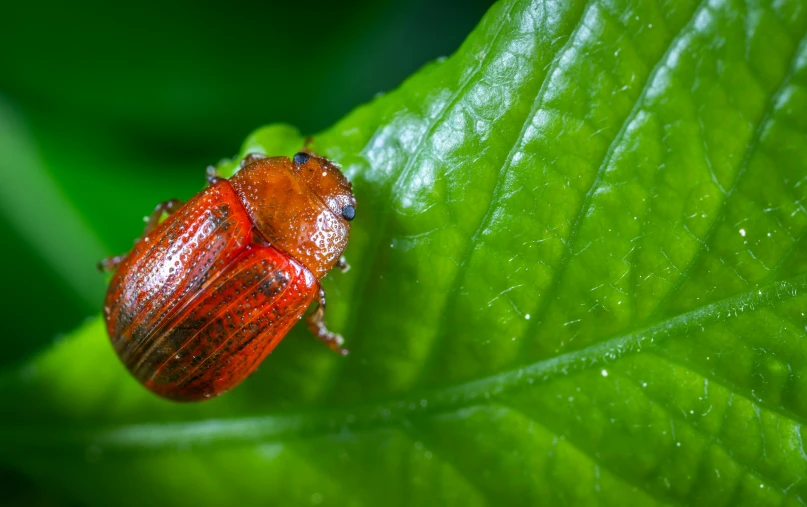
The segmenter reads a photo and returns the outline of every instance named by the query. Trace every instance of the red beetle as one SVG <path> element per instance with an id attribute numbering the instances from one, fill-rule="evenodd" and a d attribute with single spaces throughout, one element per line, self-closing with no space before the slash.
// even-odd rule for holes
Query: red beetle
<path id="1" fill-rule="evenodd" d="M 149 219 L 144 234 L 127 255 L 104 260 L 99 264 L 106 269 L 117 268 L 108 287 L 104 308 L 107 329 L 116 352 L 132 374 L 149 389 L 158 395 L 177 401 L 194 401 L 210 398 L 231 389 L 250 375 L 317 298 L 319 307 L 305 319 L 311 332 L 338 353 L 345 354 L 342 337 L 329 331 L 324 324 L 325 294 L 318 281 L 335 266 L 346 269 L 341 257 L 347 243 L 356 204 L 350 185 L 336 166 L 324 158 L 302 152 L 290 158 L 249 155 L 242 163 L 242 169 L 229 180 L 208 173 L 208 187 L 183 205 L 177 199 L 160 204 Z M 164 212 L 171 214 L 164 222 L 158 223 Z"/>

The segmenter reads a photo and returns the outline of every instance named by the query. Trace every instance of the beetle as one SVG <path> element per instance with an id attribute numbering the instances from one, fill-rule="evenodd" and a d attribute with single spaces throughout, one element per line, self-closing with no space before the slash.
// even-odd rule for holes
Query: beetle
<path id="1" fill-rule="evenodd" d="M 316 299 L 318 307 L 305 318 L 309 330 L 332 349 L 345 356 L 342 337 L 325 327 L 326 298 L 319 281 L 334 267 L 347 270 L 342 256 L 357 207 L 352 187 L 336 165 L 305 150 L 290 158 L 249 155 L 241 161 L 241 169 L 229 179 L 218 177 L 210 167 L 207 173 L 208 186 L 185 204 L 175 199 L 159 204 L 148 220 L 143 234 L 128 254 L 102 260 L 98 267 L 114 271 L 105 297 L 104 314 L 107 330 L 119 358 L 134 377 L 155 394 L 176 401 L 197 401 L 216 396 L 238 385 L 254 371 Z"/>

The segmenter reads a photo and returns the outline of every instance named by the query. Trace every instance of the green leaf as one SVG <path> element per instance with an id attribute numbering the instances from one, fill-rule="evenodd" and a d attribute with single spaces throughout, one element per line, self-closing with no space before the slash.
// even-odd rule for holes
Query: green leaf
<path id="1" fill-rule="evenodd" d="M 0 170 L 5 178 L 0 188 L 0 219 L 6 219 L 14 228 L 47 262 L 50 267 L 60 275 L 72 291 L 87 307 L 91 307 L 103 293 L 103 283 L 98 277 L 93 263 L 84 259 L 100 258 L 105 250 L 100 241 L 84 222 L 55 182 L 41 160 L 36 145 L 17 111 L 0 94 Z M 39 220 L 42 216 L 49 218 L 45 221 Z M 31 199 L 30 195 L 36 195 L 38 199 Z"/>
<path id="2" fill-rule="evenodd" d="M 807 459 L 801 429 L 807 418 L 807 185 L 807 4 L 794 0 L 761 5 L 722 0 L 664 3 L 511 1 L 498 2 L 453 57 L 422 69 L 399 89 L 359 109 L 314 139 L 313 148 L 339 162 L 354 184 L 359 206 L 347 256 L 354 270 L 328 276 L 329 324 L 344 334 L 353 354 L 340 359 L 296 328 L 256 374 L 232 393 L 204 404 L 177 405 L 152 397 L 127 376 L 109 347 L 100 320 L 94 320 L 0 383 L 0 461 L 91 505 L 310 505 L 559 505 L 800 505 L 807 502 Z M 286 126 L 255 133 L 244 150 L 291 154 L 304 139 Z"/>

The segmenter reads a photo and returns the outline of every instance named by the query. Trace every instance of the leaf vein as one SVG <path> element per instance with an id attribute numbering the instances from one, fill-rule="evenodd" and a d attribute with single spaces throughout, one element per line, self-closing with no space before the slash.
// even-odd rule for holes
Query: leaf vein
<path id="1" fill-rule="evenodd" d="M 425 146 L 425 142 L 445 117 L 447 113 L 460 98 L 463 92 L 483 68 L 492 53 L 491 49 L 494 47 L 505 28 L 515 7 L 519 2 L 514 0 L 510 5 L 506 14 L 498 18 L 500 25 L 487 45 L 488 49 L 483 58 L 472 72 L 465 78 L 446 104 L 434 118 L 419 139 L 413 152 L 390 188 L 389 194 L 393 197 L 413 166 L 415 160 Z M 381 222 L 383 228 L 375 233 L 376 240 L 370 250 L 370 258 L 365 261 L 365 267 L 362 271 L 363 275 L 357 286 L 353 291 L 353 301 L 364 301 L 371 278 L 370 274 L 376 271 L 374 267 L 379 257 L 382 241 L 387 228 L 392 207 L 392 199 L 388 199 L 388 203 L 384 208 L 384 216 Z M 359 315 L 362 305 L 356 304 L 348 321 L 348 329 L 343 333 L 347 336 L 355 336 L 360 320 Z M 324 390 L 323 397 L 328 397 L 337 386 L 337 380 L 344 370 L 346 362 L 342 361 L 336 365 L 326 384 L 333 386 L 331 390 Z"/>
<path id="2" fill-rule="evenodd" d="M 703 437 L 707 442 L 720 448 L 748 473 L 756 476 L 783 495 L 795 498 L 802 504 L 804 503 L 799 495 L 788 495 L 772 475 L 770 476 L 751 464 L 740 461 L 720 436 L 707 433 L 696 423 L 681 416 L 664 400 L 648 395 L 645 389 L 644 394 L 651 401 L 664 409 L 672 420 L 687 425 Z M 661 359 L 688 370 L 692 373 L 703 377 L 732 392 L 727 386 L 710 376 L 705 375 L 701 372 L 692 368 L 687 364 L 683 364 L 663 355 L 655 354 L 651 351 L 647 353 L 655 355 Z M 739 393 L 738 394 L 759 408 L 758 402 Z M 639 383 L 630 377 L 621 376 L 638 387 Z M 770 410 L 782 414 L 768 407 L 762 407 Z M 762 421 L 759 422 L 763 435 Z"/>
<path id="3" fill-rule="evenodd" d="M 750 143 L 739 169 L 730 187 L 726 192 L 721 202 L 720 208 L 696 253 L 658 305 L 656 313 L 662 311 L 688 280 L 703 254 L 711 243 L 724 219 L 729 201 L 739 185 L 742 178 L 747 172 L 752 158 L 765 131 L 767 125 L 776 109 L 776 105 L 786 88 L 786 84 L 793 78 L 797 69 L 796 66 L 799 55 L 807 48 L 807 34 L 804 34 L 789 58 L 790 62 L 789 68 L 776 90 L 770 97 L 755 129 Z"/>
<path id="4" fill-rule="evenodd" d="M 647 95 L 660 72 L 666 67 L 674 49 L 677 45 L 689 32 L 693 28 L 699 12 L 708 7 L 708 0 L 701 0 L 688 21 L 671 40 L 664 53 L 649 72 L 639 96 L 632 109 L 624 119 L 616 135 L 610 144 L 597 171 L 595 178 L 584 198 L 581 208 L 574 221 L 570 230 L 569 239 L 554 276 L 535 318 L 528 327 L 526 335 L 534 335 L 537 328 L 542 325 L 551 303 L 552 297 L 556 292 L 566 268 L 574 253 L 574 248 L 580 228 L 585 217 L 590 209 L 594 195 L 602 182 L 604 174 L 628 128 L 641 110 Z M 527 343 L 526 339 L 521 343 Z"/>
<path id="5" fill-rule="evenodd" d="M 448 326 L 448 314 L 446 310 L 456 301 L 460 286 L 468 270 L 470 257 L 477 244 L 479 235 L 489 223 L 494 208 L 500 197 L 502 184 L 510 170 L 514 155 L 530 126 L 535 115 L 544 101 L 552 75 L 559 66 L 565 54 L 573 47 L 580 29 L 584 27 L 584 22 L 590 10 L 597 6 L 592 0 L 588 0 L 567 41 L 558 51 L 546 71 L 545 78 L 537 93 L 532 106 L 499 171 L 499 175 L 486 211 L 467 244 L 462 257 L 462 263 L 455 276 L 450 290 L 441 313 L 440 326 L 437 332 L 435 341 L 423 363 L 419 377 L 422 385 L 423 375 L 434 361 L 445 340 Z"/>
<path id="6" fill-rule="evenodd" d="M 510 402 L 505 402 L 499 399 L 496 404 L 510 410 L 535 423 L 543 427 L 548 431 L 557 435 L 564 437 L 564 441 L 589 458 L 595 465 L 607 470 L 617 479 L 630 488 L 634 487 L 639 489 L 658 502 L 663 505 L 684 505 L 674 499 L 666 497 L 662 497 L 660 493 L 647 487 L 647 486 L 638 482 L 633 482 L 627 477 L 587 450 L 572 440 L 568 433 L 564 434 L 556 428 L 550 427 L 547 422 L 538 420 L 534 414 L 526 412 Z"/>

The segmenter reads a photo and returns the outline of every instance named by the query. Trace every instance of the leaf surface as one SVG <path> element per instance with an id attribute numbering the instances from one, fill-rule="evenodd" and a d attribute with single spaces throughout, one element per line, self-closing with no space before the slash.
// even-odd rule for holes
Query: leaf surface
<path id="1" fill-rule="evenodd" d="M 330 326 L 344 334 L 352 353 L 344 360 L 295 330 L 245 385 L 209 403 L 185 406 L 156 400 L 127 376 L 108 346 L 100 320 L 92 321 L 0 384 L 0 401 L 7 410 L 0 427 L 0 459 L 39 480 L 57 485 L 88 504 L 163 505 L 197 504 L 468 505 L 800 505 L 807 501 L 807 462 L 801 429 L 807 418 L 807 209 L 807 5 L 796 0 L 766 4 L 733 2 L 511 1 L 497 3 L 454 56 L 423 68 L 398 89 L 357 110 L 314 139 L 313 149 L 339 162 L 354 185 L 359 206 L 347 256 L 354 269 L 327 277 Z M 289 127 L 271 126 L 248 138 L 243 151 L 292 154 L 304 138 Z"/>

